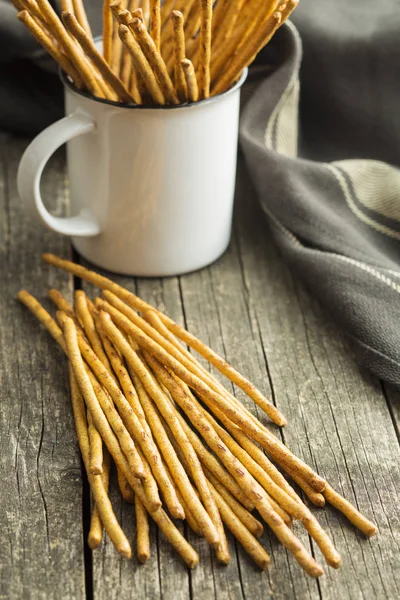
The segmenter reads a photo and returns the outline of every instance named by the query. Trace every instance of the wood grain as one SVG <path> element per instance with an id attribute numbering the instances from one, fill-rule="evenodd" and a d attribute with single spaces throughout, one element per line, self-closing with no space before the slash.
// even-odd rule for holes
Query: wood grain
<path id="1" fill-rule="evenodd" d="M 18 163 L 27 142 L 0 134 L 0 319 L 0 447 L 2 482 L 0 496 L 0 522 L 2 526 L 0 549 L 0 599 L 33 598 L 73 598 L 78 600 L 85 598 L 85 582 L 82 528 L 81 467 L 73 427 L 63 358 L 50 337 L 15 299 L 17 291 L 23 286 L 43 300 L 47 286 L 60 286 L 67 295 L 72 294 L 71 280 L 42 266 L 39 253 L 49 248 L 68 256 L 68 243 L 61 237 L 48 231 L 38 222 L 32 221 L 17 196 L 15 177 Z M 42 187 L 44 197 L 52 199 L 52 208 L 58 214 L 64 214 L 65 208 L 63 158 L 59 156 L 50 166 Z"/>

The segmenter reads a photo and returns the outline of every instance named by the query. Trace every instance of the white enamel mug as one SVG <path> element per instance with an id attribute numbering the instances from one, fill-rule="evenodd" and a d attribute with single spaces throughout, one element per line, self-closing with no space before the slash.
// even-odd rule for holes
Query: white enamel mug
<path id="1" fill-rule="evenodd" d="M 20 197 L 54 231 L 72 237 L 73 246 L 85 259 L 105 269 L 122 274 L 142 276 L 164 276 L 181 274 L 201 268 L 216 260 L 226 249 L 230 240 L 237 155 L 240 88 L 246 77 L 246 71 L 235 86 L 222 95 L 194 104 L 175 107 L 145 107 L 119 104 L 96 99 L 78 91 L 63 77 L 67 116 L 47 128 L 32 141 L 21 159 L 17 180 Z M 62 218 L 51 215 L 45 207 L 40 192 L 40 180 L 44 166 L 55 150 L 66 141 L 72 217 Z"/>

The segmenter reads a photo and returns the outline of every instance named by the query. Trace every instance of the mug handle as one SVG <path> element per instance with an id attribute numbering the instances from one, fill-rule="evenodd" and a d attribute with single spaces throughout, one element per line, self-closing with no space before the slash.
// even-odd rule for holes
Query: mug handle
<path id="1" fill-rule="evenodd" d="M 96 125 L 92 118 L 87 114 L 79 110 L 54 123 L 41 132 L 30 144 L 24 152 L 19 165 L 17 177 L 17 186 L 20 197 L 27 206 L 31 209 L 35 208 L 44 223 L 51 229 L 59 233 L 70 236 L 97 236 L 100 232 L 100 226 L 92 214 L 86 209 L 82 209 L 79 215 L 67 218 L 52 216 L 44 206 L 40 191 L 40 181 L 43 170 L 51 155 L 64 143 L 79 135 L 91 132 L 95 129 Z"/>

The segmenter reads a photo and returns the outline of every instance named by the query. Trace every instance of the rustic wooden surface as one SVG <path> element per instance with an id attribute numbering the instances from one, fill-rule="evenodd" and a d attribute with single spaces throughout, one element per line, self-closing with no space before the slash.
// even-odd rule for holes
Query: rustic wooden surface
<path id="1" fill-rule="evenodd" d="M 229 251 L 213 266 L 188 276 L 158 280 L 115 278 L 167 313 L 215 348 L 273 398 L 290 422 L 282 434 L 285 442 L 379 525 L 379 535 L 369 542 L 331 508 L 316 511 L 343 556 L 343 567 L 338 571 L 330 570 L 317 582 L 308 578 L 268 531 L 262 540 L 273 559 L 270 569 L 262 574 L 230 537 L 232 559 L 229 567 L 219 567 L 204 541 L 185 531 L 202 559 L 198 568 L 190 573 L 158 532 L 152 526 L 152 556 L 146 565 L 120 559 L 107 539 L 93 555 L 85 547 L 89 502 L 73 429 L 64 360 L 52 341 L 15 299 L 16 292 L 23 286 L 44 300 L 48 287 L 59 287 L 71 300 L 73 288 L 87 285 L 41 264 L 40 253 L 47 250 L 67 257 L 73 254 L 67 240 L 46 230 L 26 214 L 17 197 L 15 176 L 18 160 L 27 142 L 0 135 L 0 447 L 2 484 L 0 490 L 0 599 L 39 598 L 94 599 L 135 598 L 142 600 L 199 600 L 318 599 L 396 599 L 400 597 L 400 394 L 358 368 L 345 339 L 279 257 L 242 166 L 240 166 L 233 239 Z M 64 214 L 68 201 L 63 158 L 59 155 L 47 170 L 42 191 L 57 214 Z M 122 502 L 116 485 L 112 486 L 112 502 L 130 540 L 135 539 L 132 507 Z M 318 558 L 320 552 L 301 531 L 303 541 Z M 251 402 L 235 390 L 252 411 Z"/>

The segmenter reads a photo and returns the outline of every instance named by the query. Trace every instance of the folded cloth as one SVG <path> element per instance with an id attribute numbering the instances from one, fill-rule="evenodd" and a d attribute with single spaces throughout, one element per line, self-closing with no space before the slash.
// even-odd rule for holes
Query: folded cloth
<path id="1" fill-rule="evenodd" d="M 400 386 L 400 172 L 394 165 L 400 162 L 400 127 L 399 92 L 400 46 L 397 39 L 400 26 L 400 8 L 396 0 L 379 4 L 374 1 L 352 2 L 320 0 L 317 7 L 311 0 L 302 0 L 297 18 L 304 42 L 305 53 L 301 76 L 302 87 L 300 94 L 299 76 L 302 57 L 302 44 L 296 28 L 291 22 L 283 26 L 259 57 L 253 79 L 254 92 L 247 101 L 242 115 L 240 137 L 248 169 L 275 238 L 283 254 L 310 289 L 342 327 L 352 341 L 358 360 L 379 377 Z"/>

